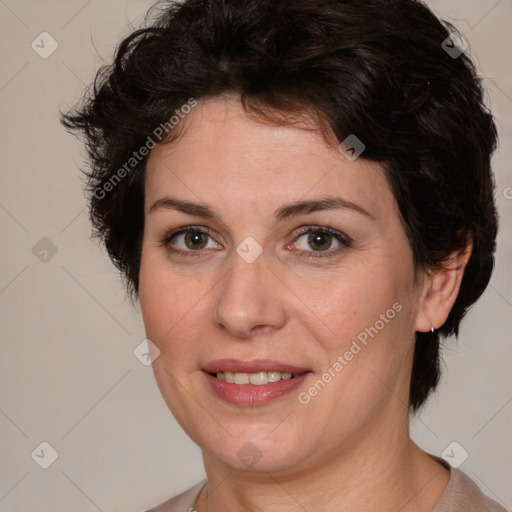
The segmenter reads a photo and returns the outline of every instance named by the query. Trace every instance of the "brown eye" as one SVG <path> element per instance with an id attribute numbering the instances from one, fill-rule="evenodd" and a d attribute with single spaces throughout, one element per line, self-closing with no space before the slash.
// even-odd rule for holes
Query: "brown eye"
<path id="1" fill-rule="evenodd" d="M 199 256 L 203 250 L 217 247 L 207 229 L 190 226 L 175 230 L 165 236 L 161 243 L 169 252 L 187 256 Z M 208 241 L 212 241 L 212 245 L 208 246 Z"/>
<path id="2" fill-rule="evenodd" d="M 186 233 L 184 233 L 184 241 L 187 248 L 192 249 L 202 249 L 206 246 L 207 242 L 208 235 L 205 235 L 205 233 L 198 231 L 189 231 Z"/>
<path id="3" fill-rule="evenodd" d="M 326 257 L 338 255 L 344 249 L 350 246 L 352 242 L 350 238 L 342 233 L 327 227 L 309 227 L 300 232 L 296 239 L 295 244 L 300 252 L 304 253 L 304 257 Z M 338 244 L 332 249 L 333 243 Z M 299 242 L 303 237 L 304 241 L 300 243 Z M 306 239 L 305 235 L 308 235 Z"/>
<path id="4" fill-rule="evenodd" d="M 326 233 L 318 232 L 308 234 L 307 242 L 310 246 L 321 251 L 325 250 L 330 248 L 332 241 L 332 235 Z"/>

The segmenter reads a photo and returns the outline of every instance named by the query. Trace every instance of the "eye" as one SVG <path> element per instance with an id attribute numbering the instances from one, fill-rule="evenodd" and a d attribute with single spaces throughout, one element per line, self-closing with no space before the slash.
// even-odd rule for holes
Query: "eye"
<path id="1" fill-rule="evenodd" d="M 170 252 L 180 254 L 186 256 L 196 256 L 200 255 L 195 253 L 200 253 L 202 250 L 216 248 L 216 246 L 208 246 L 208 239 L 211 238 L 209 229 L 201 228 L 194 226 L 188 226 L 186 227 L 177 229 L 167 234 L 161 242 Z M 172 247 L 177 245 L 180 246 L 176 249 Z"/>
<path id="2" fill-rule="evenodd" d="M 299 249 L 300 257 L 314 258 L 334 256 L 338 254 L 346 248 L 351 246 L 352 240 L 346 235 L 329 227 L 310 226 L 303 229 L 299 232 L 293 244 L 296 245 L 298 240 L 304 238 Z M 165 236 L 161 243 L 169 252 L 187 257 L 200 257 L 205 249 L 216 249 L 220 245 L 215 243 L 211 237 L 209 229 L 195 226 L 187 226 L 172 231 Z M 333 242 L 337 243 L 336 249 L 332 250 Z M 213 245 L 207 245 L 211 239 Z M 308 250 L 308 248 L 313 248 L 313 250 Z"/>
<path id="3" fill-rule="evenodd" d="M 351 245 L 351 239 L 343 233 L 328 227 L 319 227 L 311 226 L 300 231 L 294 244 L 303 237 L 302 247 L 299 247 L 300 251 L 305 252 L 304 256 L 313 258 L 334 256 Z M 338 243 L 337 248 L 331 251 L 333 242 Z M 308 250 L 308 248 L 313 248 L 313 251 Z"/>

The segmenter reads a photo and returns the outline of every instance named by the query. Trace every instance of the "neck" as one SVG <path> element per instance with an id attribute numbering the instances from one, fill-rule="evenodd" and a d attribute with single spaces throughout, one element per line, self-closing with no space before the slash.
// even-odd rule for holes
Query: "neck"
<path id="1" fill-rule="evenodd" d="M 449 471 L 423 452 L 409 437 L 407 414 L 401 429 L 396 429 L 396 414 L 394 428 L 383 428 L 383 422 L 378 422 L 379 428 L 372 432 L 359 432 L 337 452 L 323 458 L 321 464 L 304 464 L 305 469 L 293 469 L 284 473 L 235 471 L 204 451 L 203 456 L 208 483 L 206 491 L 200 496 L 196 506 L 197 512 L 219 512 L 227 510 L 278 512 L 318 512 L 329 510 L 340 512 L 378 510 L 382 512 L 431 512 L 449 482 Z"/>

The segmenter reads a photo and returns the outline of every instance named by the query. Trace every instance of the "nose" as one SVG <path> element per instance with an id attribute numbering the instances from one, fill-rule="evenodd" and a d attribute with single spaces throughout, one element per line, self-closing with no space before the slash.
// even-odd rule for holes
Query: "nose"
<path id="1" fill-rule="evenodd" d="M 236 253 L 232 254 L 229 269 L 218 285 L 212 313 L 212 320 L 217 327 L 224 329 L 235 337 L 242 339 L 248 339 L 259 333 L 281 328 L 285 324 L 287 316 L 286 296 L 287 289 L 285 284 L 276 275 L 276 270 L 272 270 L 265 261 L 264 254 L 260 255 L 254 262 L 248 263 Z"/>

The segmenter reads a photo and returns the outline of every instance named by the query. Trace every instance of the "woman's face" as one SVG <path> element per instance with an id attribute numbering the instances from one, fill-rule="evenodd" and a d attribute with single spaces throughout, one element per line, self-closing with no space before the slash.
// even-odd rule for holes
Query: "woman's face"
<path id="1" fill-rule="evenodd" d="M 149 156 L 145 186 L 145 223 L 140 274 L 140 300 L 147 336 L 161 351 L 152 366 L 163 397 L 179 423 L 206 455 L 234 469 L 288 473 L 321 464 L 336 455 L 383 445 L 388 431 L 396 432 L 397 422 L 407 423 L 407 401 L 415 326 L 422 294 L 414 279 L 412 255 L 392 193 L 380 165 L 360 158 L 350 161 L 337 147 L 329 147 L 319 134 L 296 126 L 276 127 L 248 118 L 237 100 L 223 98 L 197 104 L 182 122 L 185 131 L 177 142 L 156 147 Z M 328 200 L 332 202 L 309 206 L 305 203 Z M 172 233 L 190 227 L 190 233 Z"/>

